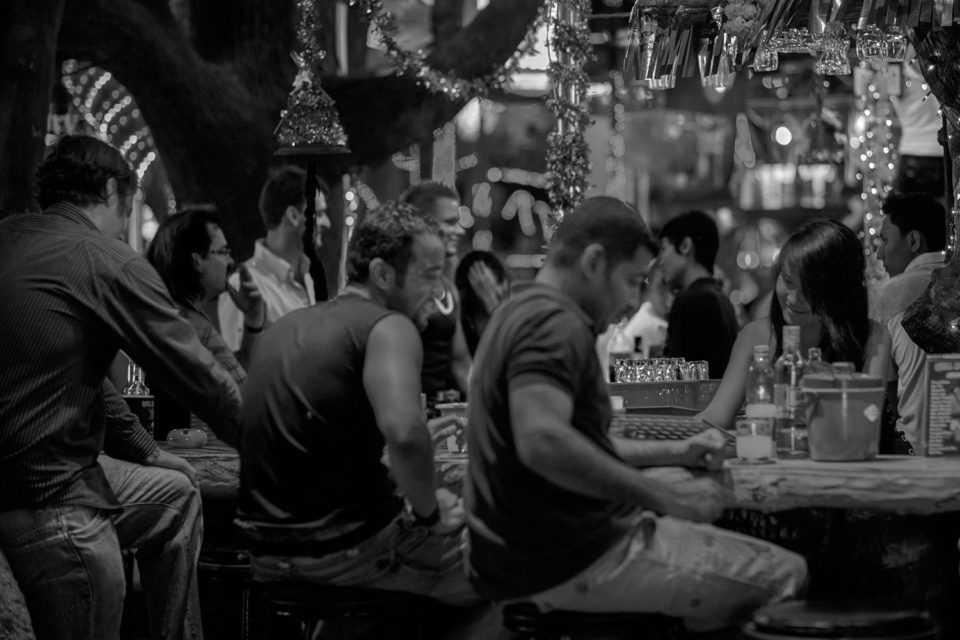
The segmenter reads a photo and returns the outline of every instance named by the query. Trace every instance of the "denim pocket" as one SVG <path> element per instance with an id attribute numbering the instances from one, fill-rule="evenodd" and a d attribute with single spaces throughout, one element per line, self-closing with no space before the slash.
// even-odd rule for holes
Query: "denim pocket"
<path id="1" fill-rule="evenodd" d="M 37 545 L 41 545 L 52 540 L 58 540 L 64 538 L 64 532 L 60 517 L 61 510 L 65 507 L 54 507 L 36 510 L 17 510 L 0 513 L 0 542 L 7 551 L 24 549 Z"/>

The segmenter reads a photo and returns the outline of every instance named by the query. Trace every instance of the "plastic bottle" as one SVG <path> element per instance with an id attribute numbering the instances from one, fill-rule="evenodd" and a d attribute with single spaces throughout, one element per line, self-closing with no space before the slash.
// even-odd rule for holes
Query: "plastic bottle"
<path id="1" fill-rule="evenodd" d="M 634 345 L 627 335 L 625 331 L 627 319 L 622 319 L 616 326 L 614 332 L 607 345 L 609 382 L 616 382 L 616 361 L 619 359 L 633 359 Z"/>
<path id="2" fill-rule="evenodd" d="M 745 390 L 746 400 L 745 414 L 749 418 L 774 418 L 776 414 L 776 407 L 774 403 L 774 370 L 769 358 L 769 347 L 765 345 L 757 345 L 753 348 L 754 356 L 748 370 Z"/>
<path id="3" fill-rule="evenodd" d="M 774 368 L 775 375 L 774 396 L 776 408 L 775 425 L 775 437 L 778 457 L 785 458 L 808 457 L 807 434 L 801 399 L 800 381 L 803 375 L 805 363 L 800 352 L 800 326 L 786 325 L 783 329 L 783 352 L 776 362 Z"/>

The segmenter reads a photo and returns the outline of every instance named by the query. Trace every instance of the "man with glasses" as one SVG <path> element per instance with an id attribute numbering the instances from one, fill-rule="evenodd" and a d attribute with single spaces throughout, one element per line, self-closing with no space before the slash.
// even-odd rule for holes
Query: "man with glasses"
<path id="1" fill-rule="evenodd" d="M 238 388 L 202 346 L 192 328 L 180 316 L 156 271 L 123 242 L 137 184 L 136 175 L 115 148 L 89 136 L 65 136 L 56 143 L 36 174 L 37 196 L 44 213 L 11 216 L 0 222 L 0 354 L 0 545 L 24 594 L 38 639 L 116 638 L 119 634 L 125 587 L 121 548 L 136 549 L 154 638 L 202 638 L 196 572 L 202 528 L 199 491 L 189 463 L 161 449 L 131 415 L 106 377 L 111 363 L 121 348 L 142 366 L 154 372 L 156 384 L 193 409 L 226 441 L 237 444 L 240 406 Z"/>
<path id="2" fill-rule="evenodd" d="M 432 430 L 439 436 L 460 419 L 450 416 L 427 422 L 420 403 L 419 373 L 422 350 L 412 318 L 440 289 L 444 250 L 435 224 L 409 206 L 389 202 L 367 216 L 354 232 L 347 256 L 348 285 L 335 300 L 290 313 L 268 329 L 260 339 L 244 390 L 244 414 L 238 523 L 252 541 L 252 567 L 259 580 L 291 579 L 415 592 L 453 604 L 468 604 L 476 601 L 460 566 L 459 535 L 463 522 L 463 508 L 450 492 L 435 491 Z M 389 469 L 381 462 L 386 447 Z"/>
<path id="3" fill-rule="evenodd" d="M 264 327 L 269 326 L 293 310 L 313 305 L 316 301 L 314 281 L 310 273 L 310 259 L 304 254 L 304 238 L 307 227 L 306 172 L 294 166 L 286 165 L 275 169 L 261 190 L 259 201 L 259 210 L 267 232 L 265 237 L 256 241 L 253 257 L 244 262 L 253 282 L 262 295 L 265 311 Z M 256 328 L 244 325 L 245 315 L 231 295 L 221 295 L 219 301 L 219 328 L 225 342 L 235 353 L 241 349 L 244 334 Z M 241 272 L 230 276 L 230 285 L 239 290 Z"/>
<path id="4" fill-rule="evenodd" d="M 191 207 L 165 219 L 161 224 L 148 249 L 147 258 L 158 272 L 169 290 L 183 318 L 191 324 L 205 346 L 239 386 L 246 380 L 245 367 L 264 325 L 265 313 L 263 299 L 247 267 L 240 264 L 236 286 L 229 284 L 228 277 L 234 270 L 233 259 L 220 224 L 220 217 L 214 210 L 200 207 Z M 205 305 L 215 301 L 224 293 L 228 294 L 236 307 L 242 313 L 244 330 L 236 358 L 203 311 Z"/>

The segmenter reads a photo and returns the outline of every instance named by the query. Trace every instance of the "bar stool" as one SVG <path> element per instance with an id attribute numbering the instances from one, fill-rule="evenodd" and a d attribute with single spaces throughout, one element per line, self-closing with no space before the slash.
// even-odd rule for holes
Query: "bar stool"
<path id="1" fill-rule="evenodd" d="M 366 637 L 379 639 L 414 640 L 426 638 L 424 621 L 429 620 L 430 610 L 437 605 L 432 599 L 410 593 L 348 586 L 336 586 L 303 582 L 266 582 L 255 585 L 263 617 L 264 640 L 311 639 L 316 637 L 333 638 L 359 638 Z"/>
<path id="2" fill-rule="evenodd" d="M 859 640 L 937 640 L 940 636 L 940 629 L 927 612 L 913 609 L 906 609 L 875 603 L 853 602 L 819 602 L 793 601 L 770 606 L 757 611 L 750 622 L 743 627 L 743 638 L 750 640 L 789 640 L 799 638 L 855 638 Z"/>
<path id="3" fill-rule="evenodd" d="M 251 610 L 251 591 L 253 580 L 248 551 L 234 547 L 203 547 L 200 553 L 197 572 L 200 602 L 203 615 L 204 636 L 209 640 L 248 640 L 254 637 Z"/>
<path id="4" fill-rule="evenodd" d="M 657 614 L 641 613 L 588 613 L 559 610 L 543 613 L 532 603 L 517 603 L 505 606 L 503 612 L 504 627 L 522 640 L 575 640 L 596 638 L 634 640 L 680 640 L 687 637 L 685 629 L 680 619 Z"/>

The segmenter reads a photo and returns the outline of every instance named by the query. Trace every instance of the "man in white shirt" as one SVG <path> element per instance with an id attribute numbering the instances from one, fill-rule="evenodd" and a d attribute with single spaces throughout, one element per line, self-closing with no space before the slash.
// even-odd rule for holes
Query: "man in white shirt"
<path id="1" fill-rule="evenodd" d="M 293 166 L 283 166 L 275 169 L 261 190 L 259 205 L 260 214 L 267 229 L 266 237 L 256 240 L 254 255 L 244 263 L 262 295 L 266 313 L 264 329 L 291 311 L 312 305 L 316 302 L 313 279 L 310 274 L 310 261 L 303 251 L 303 237 L 307 225 L 305 188 L 306 176 L 305 171 Z M 227 294 L 220 296 L 218 312 L 220 331 L 226 343 L 235 351 L 239 350 L 244 329 L 243 312 Z M 239 275 L 235 273 L 230 278 L 230 286 L 238 287 Z"/>
<path id="2" fill-rule="evenodd" d="M 922 375 L 926 354 L 911 339 L 901 324 L 905 310 L 921 295 L 931 280 L 932 272 L 944 263 L 943 249 L 946 243 L 945 210 L 934 197 L 925 193 L 898 194 L 894 192 L 883 204 L 884 217 L 882 222 L 877 257 L 891 277 L 878 289 L 879 317 L 890 335 L 893 369 L 896 373 L 899 420 L 897 426 L 914 446 L 919 446 L 918 411 L 923 400 Z"/>

